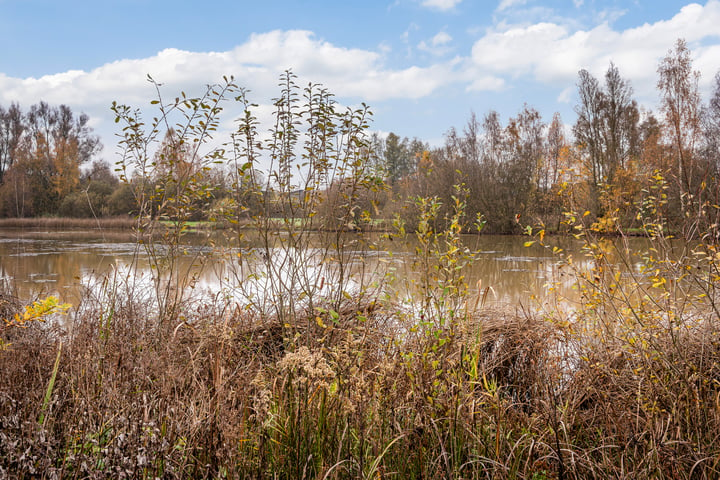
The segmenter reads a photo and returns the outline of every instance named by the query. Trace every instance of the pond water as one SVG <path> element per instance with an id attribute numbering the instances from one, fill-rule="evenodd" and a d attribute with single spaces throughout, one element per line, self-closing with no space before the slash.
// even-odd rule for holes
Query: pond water
<path id="1" fill-rule="evenodd" d="M 132 233 L 127 231 L 50 231 L 6 229 L 0 232 L 0 278 L 9 281 L 21 298 L 32 298 L 39 295 L 58 294 L 63 301 L 75 302 L 79 299 L 81 288 L 117 271 L 127 271 L 128 266 L 136 265 L 133 275 L 149 278 L 150 264 L 148 254 L 142 246 L 137 244 Z M 514 236 L 475 235 L 463 237 L 463 241 L 473 254 L 474 261 L 464 272 L 467 284 L 475 291 L 489 287 L 486 302 L 521 305 L 527 308 L 538 308 L 544 302 L 551 301 L 547 288 L 549 283 L 555 283 L 560 294 L 568 298 L 574 297 L 573 277 L 562 267 L 562 261 L 549 250 L 537 245 L 526 247 L 527 237 Z M 197 275 L 196 287 L 210 292 L 248 282 L 266 257 L 255 250 L 251 239 L 243 250 L 229 250 L 223 247 L 209 248 L 206 235 L 189 235 L 183 238 L 185 254 L 179 261 L 181 275 Z M 376 248 L 368 251 L 361 245 L 366 245 L 349 236 L 345 245 L 352 271 L 357 275 L 361 271 L 376 278 L 391 278 L 385 275 L 392 270 L 392 282 L 409 285 L 418 279 L 416 244 L 413 239 L 388 241 L 376 234 L 372 240 Z M 576 266 L 588 261 L 581 251 L 580 242 L 559 236 L 549 241 L 573 255 Z M 318 253 L 296 259 L 317 278 L 329 276 L 317 264 Z M 646 247 L 643 239 L 630 239 L 630 249 L 640 251 Z M 281 251 L 270 250 L 276 264 L 286 262 Z M 195 254 L 207 255 L 208 261 L 200 268 Z M 263 289 L 262 283 L 256 283 L 254 295 Z M 217 239 L 212 244 L 223 245 Z"/>

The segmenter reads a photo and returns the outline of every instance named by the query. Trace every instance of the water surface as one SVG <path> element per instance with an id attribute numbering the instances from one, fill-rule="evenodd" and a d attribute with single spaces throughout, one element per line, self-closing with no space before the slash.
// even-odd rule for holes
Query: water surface
<path id="1" fill-rule="evenodd" d="M 65 301 L 77 301 L 82 287 L 117 271 L 127 272 L 128 265 L 137 265 L 132 275 L 149 277 L 149 259 L 146 251 L 129 231 L 54 231 L 6 229 L 0 232 L 0 277 L 11 282 L 23 298 L 52 294 L 60 295 Z M 548 283 L 558 284 L 562 295 L 572 298 L 574 278 L 562 267 L 562 261 L 548 249 L 535 245 L 526 248 L 527 236 L 468 235 L 462 239 L 475 260 L 464 272 L 466 281 L 472 290 L 490 288 L 486 299 L 491 302 L 520 305 L 531 308 L 547 300 Z M 184 275 L 197 275 L 196 287 L 210 292 L 248 282 L 248 275 L 260 271 L 267 275 L 267 269 L 263 267 L 266 257 L 256 248 L 261 245 L 248 234 L 242 249 L 227 249 L 220 237 L 213 239 L 214 248 L 209 246 L 207 235 L 189 235 L 183 238 L 185 255 L 181 256 L 179 266 Z M 418 270 L 417 243 L 411 236 L 406 240 L 383 240 L 377 235 L 371 239 L 375 249 L 368 251 L 366 243 L 348 235 L 343 249 L 355 275 L 363 273 L 381 280 L 392 278 L 395 284 L 417 284 L 420 280 Z M 300 260 L 311 275 L 330 278 L 329 272 L 317 263 L 325 252 L 304 255 Z M 588 261 L 581 250 L 579 242 L 561 237 L 550 241 L 573 255 L 577 264 Z M 275 263 L 287 261 L 282 256 L 282 249 L 275 249 L 270 251 Z M 631 248 L 637 251 L 644 249 L 644 239 L 631 239 Z M 197 255 L 207 256 L 207 262 L 199 262 Z M 255 289 L 264 289 L 261 282 Z"/>

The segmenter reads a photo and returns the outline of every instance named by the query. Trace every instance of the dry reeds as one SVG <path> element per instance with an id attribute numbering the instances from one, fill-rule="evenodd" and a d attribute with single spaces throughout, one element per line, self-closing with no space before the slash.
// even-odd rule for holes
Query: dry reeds
<path id="1" fill-rule="evenodd" d="M 172 324 L 154 321 L 142 302 L 118 293 L 112 306 L 88 299 L 62 329 L 35 326 L 15 332 L 12 346 L 0 355 L 3 374 L 0 384 L 0 467 L 5 475 L 20 478 L 36 475 L 91 478 L 123 476 L 179 478 L 217 476 L 264 478 L 277 474 L 286 478 L 364 478 L 393 474 L 402 478 L 712 478 L 717 469 L 719 348 L 716 327 L 707 321 L 682 334 L 682 358 L 673 358 L 669 337 L 656 336 L 667 356 L 643 350 L 629 353 L 621 342 L 598 349 L 596 339 L 574 337 L 574 353 L 567 351 L 563 327 L 542 319 L 506 311 L 482 311 L 440 343 L 434 330 L 404 342 L 399 329 L 385 329 L 394 313 L 381 305 L 344 309 L 338 322 L 302 321 L 296 329 L 251 317 L 247 312 L 208 302 L 184 305 L 185 317 Z M 57 338 L 65 339 L 58 374 L 44 425 L 37 420 L 54 363 Z"/>
<path id="2" fill-rule="evenodd" d="M 4 218 L 0 219 L 0 228 L 35 229 L 46 229 L 50 230 L 73 229 L 91 230 L 98 229 L 131 229 L 135 227 L 137 223 L 137 219 L 129 216 L 119 216 L 115 217 L 87 218 L 51 217 L 19 218 Z"/>

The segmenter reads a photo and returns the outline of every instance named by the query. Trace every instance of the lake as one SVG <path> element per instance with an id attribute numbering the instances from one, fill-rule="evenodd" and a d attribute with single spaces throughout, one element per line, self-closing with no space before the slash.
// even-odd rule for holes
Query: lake
<path id="1" fill-rule="evenodd" d="M 124 271 L 136 260 L 135 276 L 149 276 L 150 263 L 146 250 L 136 243 L 131 231 L 51 231 L 6 229 L 0 232 L 0 278 L 11 282 L 20 297 L 26 299 L 49 294 L 59 295 L 63 301 L 77 302 L 83 285 L 91 285 L 112 272 Z M 551 300 L 547 293 L 548 283 L 555 283 L 560 294 L 572 299 L 577 295 L 573 289 L 574 277 L 561 267 L 562 263 L 550 250 L 536 245 L 526 248 L 527 236 L 468 235 L 463 237 L 463 242 L 472 252 L 475 260 L 465 271 L 466 280 L 471 289 L 491 287 L 486 299 L 489 303 L 512 304 L 534 309 Z M 252 273 L 261 268 L 263 258 L 250 238 L 243 250 L 227 250 L 221 240 L 215 239 L 216 248 L 207 248 L 207 236 L 192 234 L 184 237 L 184 248 L 188 254 L 179 259 L 179 268 L 197 277 L 194 288 L 211 293 L 243 283 L 247 286 Z M 394 284 L 410 284 L 418 275 L 412 266 L 417 260 L 416 252 L 417 242 L 411 237 L 390 241 L 372 233 L 376 249 L 370 250 L 345 244 L 353 271 L 380 278 L 392 278 L 386 274 L 391 271 Z M 585 269 L 589 266 L 578 241 L 564 237 L 557 237 L 548 241 L 573 254 L 575 265 Z M 308 271 L 319 277 L 324 275 L 316 263 L 316 254 L 302 258 Z M 645 239 L 629 239 L 630 249 L 638 252 L 646 248 Z M 192 261 L 195 253 L 208 257 L 202 269 Z M 262 284 L 256 284 L 254 294 L 263 289 Z M 348 242 L 361 244 L 348 235 Z M 273 256 L 280 255 L 271 250 Z M 639 264 L 632 268 L 639 270 Z"/>

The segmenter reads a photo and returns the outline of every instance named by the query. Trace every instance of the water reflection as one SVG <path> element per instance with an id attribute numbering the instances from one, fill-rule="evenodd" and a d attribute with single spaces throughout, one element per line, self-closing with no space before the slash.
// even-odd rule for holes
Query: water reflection
<path id="1" fill-rule="evenodd" d="M 58 232 L 7 230 L 0 232 L 0 278 L 11 280 L 23 299 L 38 295 L 59 294 L 66 302 L 79 300 L 81 286 L 96 281 L 111 272 L 128 272 L 130 264 L 138 267 L 131 273 L 141 281 L 150 280 L 148 258 L 142 246 L 136 244 L 132 232 L 86 231 Z M 292 275 L 297 266 L 304 277 L 301 284 L 318 292 L 328 289 L 337 274 L 330 265 L 321 263 L 328 251 L 311 248 L 307 251 L 283 256 L 282 250 L 272 250 L 271 260 L 255 248 L 251 239 L 245 249 L 207 248 L 202 237 L 187 236 L 186 255 L 179 259 L 179 268 L 185 275 L 196 276 L 191 285 L 199 290 L 216 291 L 223 289 L 239 296 L 261 299 L 272 293 L 269 277 L 274 274 Z M 525 247 L 526 236 L 466 236 L 465 241 L 476 260 L 466 273 L 466 280 L 472 289 L 491 287 L 488 301 L 521 305 L 531 308 L 548 299 L 548 284 L 555 284 L 562 296 L 573 297 L 574 278 L 566 272 L 552 252 L 539 246 Z M 387 273 L 392 272 L 398 291 L 418 276 L 413 269 L 415 246 L 412 241 L 383 241 L 377 236 L 370 239 L 377 244 L 377 250 L 368 250 L 359 238 L 348 237 L 343 253 L 354 279 L 348 285 L 360 288 L 362 281 L 385 279 Z M 556 238 L 552 242 L 572 254 L 581 268 L 589 268 L 588 261 L 580 250 L 580 243 L 567 238 Z M 202 269 L 198 269 L 196 255 L 209 255 L 209 260 Z M 644 248 L 643 239 L 631 239 L 633 250 L 639 251 Z"/>

